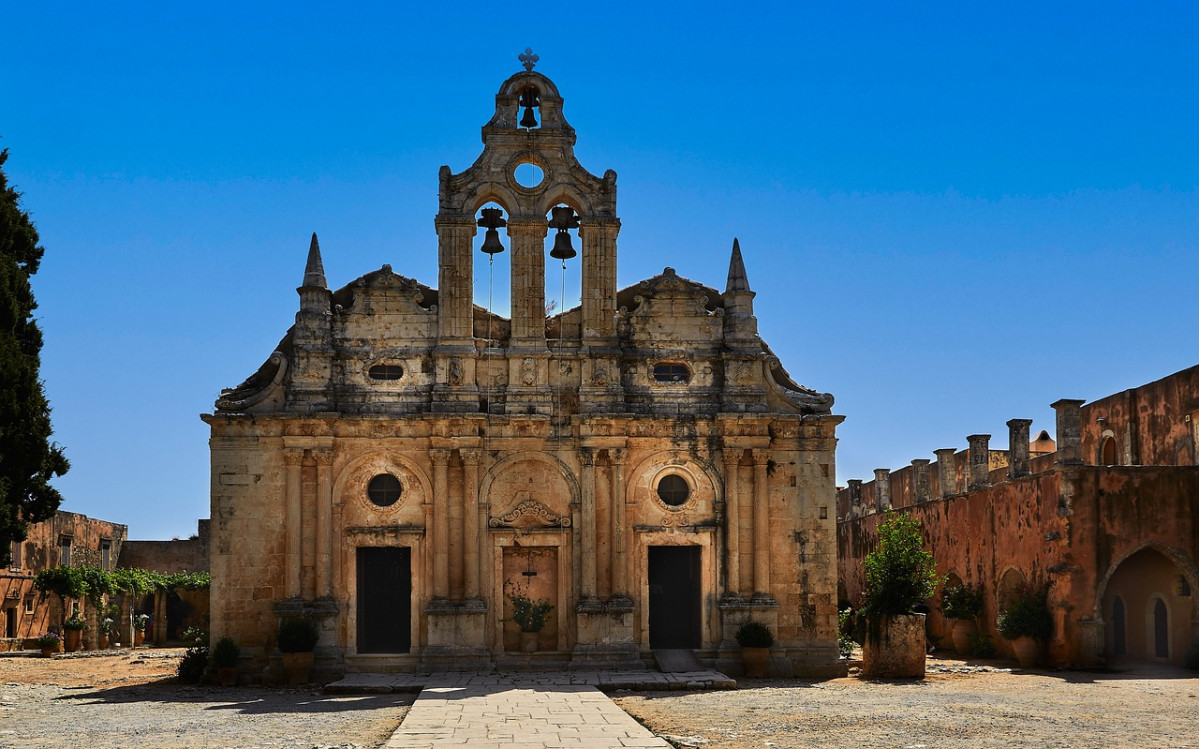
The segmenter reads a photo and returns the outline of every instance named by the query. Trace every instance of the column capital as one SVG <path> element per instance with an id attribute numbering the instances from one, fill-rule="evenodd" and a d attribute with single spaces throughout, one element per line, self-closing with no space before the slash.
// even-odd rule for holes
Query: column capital
<path id="1" fill-rule="evenodd" d="M 507 227 L 509 236 L 513 236 L 517 234 L 532 236 L 543 239 L 547 236 L 548 230 L 548 221 L 543 217 L 522 217 L 516 218 L 510 217 L 507 223 Z"/>
<path id="2" fill-rule="evenodd" d="M 1007 421 L 1006 424 L 1010 429 L 1022 428 L 1029 428 L 1034 421 L 1031 419 L 1026 419 L 1014 418 Z"/>
<path id="3" fill-rule="evenodd" d="M 481 452 L 477 449 L 459 449 L 459 454 L 464 465 L 469 466 L 478 466 L 481 458 Z"/>
<path id="4" fill-rule="evenodd" d="M 314 449 L 309 452 L 318 467 L 327 467 L 332 465 L 334 456 L 332 449 Z"/>
<path id="5" fill-rule="evenodd" d="M 730 449 L 726 448 L 722 454 L 722 460 L 726 466 L 739 466 L 743 456 L 743 450 L 739 449 Z"/>
<path id="6" fill-rule="evenodd" d="M 764 466 L 768 464 L 772 457 L 773 453 L 770 449 L 752 449 L 751 451 L 753 463 L 757 466 Z"/>
<path id="7" fill-rule="evenodd" d="M 607 452 L 609 460 L 613 466 L 622 466 L 625 459 L 627 451 L 622 448 L 608 448 Z"/>
<path id="8" fill-rule="evenodd" d="M 448 449 L 433 449 L 428 452 L 434 466 L 441 467 L 447 466 L 449 461 L 450 453 Z"/>
<path id="9" fill-rule="evenodd" d="M 594 448 L 588 447 L 580 447 L 578 450 L 581 464 L 587 467 L 593 467 L 595 463 L 596 451 Z"/>
<path id="10" fill-rule="evenodd" d="M 928 459 L 913 459 L 911 462 L 912 465 L 918 468 L 928 466 L 931 461 Z"/>
<path id="11" fill-rule="evenodd" d="M 468 228 L 473 236 L 477 230 L 476 218 L 472 215 L 451 213 L 440 213 L 435 216 L 435 226 L 439 229 L 444 227 L 449 228 Z"/>
<path id="12" fill-rule="evenodd" d="M 300 448 L 285 448 L 283 451 L 283 459 L 286 466 L 291 467 L 297 467 L 302 466 L 305 455 L 304 449 Z"/>

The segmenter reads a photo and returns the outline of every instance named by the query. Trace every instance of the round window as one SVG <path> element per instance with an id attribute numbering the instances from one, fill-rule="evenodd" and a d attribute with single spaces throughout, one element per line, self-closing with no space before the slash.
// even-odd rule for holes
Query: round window
<path id="1" fill-rule="evenodd" d="M 368 483 L 367 496 L 374 505 L 381 507 L 389 507 L 398 501 L 402 492 L 401 482 L 394 476 L 390 474 L 381 474 L 376 476 Z"/>
<path id="2" fill-rule="evenodd" d="M 521 186 L 528 189 L 532 189 L 538 187 L 542 182 L 544 178 L 544 170 L 539 166 L 531 162 L 522 162 L 516 166 L 513 172 L 513 179 Z"/>
<path id="3" fill-rule="evenodd" d="M 657 487 L 658 497 L 666 504 L 672 506 L 681 506 L 689 499 L 690 489 L 687 481 L 677 474 L 670 474 L 661 478 Z"/>

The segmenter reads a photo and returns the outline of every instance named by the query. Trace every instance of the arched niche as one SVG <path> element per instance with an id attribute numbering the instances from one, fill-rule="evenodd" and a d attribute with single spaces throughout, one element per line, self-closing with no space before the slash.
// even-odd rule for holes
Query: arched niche
<path id="1" fill-rule="evenodd" d="M 579 500 L 579 488 L 575 477 L 561 461 L 554 457 L 541 452 L 526 451 L 507 456 L 488 470 L 480 485 L 480 501 L 490 504 L 491 519 L 500 518 L 516 510 L 524 502 L 531 501 L 541 504 L 557 517 L 570 518 L 570 506 Z"/>
<path id="2" fill-rule="evenodd" d="M 428 476 L 411 457 L 395 451 L 385 450 L 368 450 L 351 459 L 338 473 L 334 480 L 333 497 L 343 505 L 342 516 L 344 526 L 397 525 L 421 525 L 424 521 L 423 505 L 432 496 L 431 483 Z M 372 503 L 367 496 L 367 487 L 372 478 L 381 474 L 389 474 L 398 478 L 403 489 L 399 500 L 390 506 L 380 507 Z"/>

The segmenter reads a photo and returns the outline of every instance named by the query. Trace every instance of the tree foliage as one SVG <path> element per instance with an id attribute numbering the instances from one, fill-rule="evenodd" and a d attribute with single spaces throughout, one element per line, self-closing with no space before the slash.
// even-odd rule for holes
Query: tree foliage
<path id="1" fill-rule="evenodd" d="M 864 563 L 865 581 L 865 613 L 869 619 L 913 613 L 915 608 L 934 595 L 938 582 L 933 555 L 924 548 L 920 522 L 908 514 L 888 511 L 878 530 L 878 546 L 866 556 Z"/>
<path id="2" fill-rule="evenodd" d="M 29 215 L 19 207 L 19 193 L 9 186 L 3 168 L 9 152 L 0 150 L 0 566 L 10 563 L 11 541 L 25 541 L 28 524 L 52 518 L 63 498 L 50 484 L 51 478 L 65 473 L 69 465 L 60 447 L 51 442 L 50 410 L 39 375 L 42 337 L 33 315 L 36 305 L 29 280 L 37 271 L 44 251 Z"/>

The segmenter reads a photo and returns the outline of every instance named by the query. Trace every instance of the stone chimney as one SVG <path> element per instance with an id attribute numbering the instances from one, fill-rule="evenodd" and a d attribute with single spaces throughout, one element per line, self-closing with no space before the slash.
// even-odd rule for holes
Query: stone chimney
<path id="1" fill-rule="evenodd" d="M 1028 475 L 1030 471 L 1029 457 L 1030 449 L 1029 435 L 1032 419 L 1012 419 L 1007 422 L 1009 430 L 1009 466 L 1008 477 L 1013 479 Z"/>
<path id="2" fill-rule="evenodd" d="M 876 505 L 878 511 L 883 512 L 892 508 L 892 503 L 890 489 L 890 469 L 881 468 L 874 470 L 875 477 Z"/>
<path id="3" fill-rule="evenodd" d="M 977 434 L 968 436 L 969 450 L 969 474 L 968 489 L 972 490 L 989 487 L 989 443 L 990 435 Z"/>
<path id="4" fill-rule="evenodd" d="M 927 459 L 915 459 L 911 461 L 913 468 L 914 481 L 913 481 L 914 503 L 920 503 L 927 502 L 930 498 L 930 484 L 929 467 L 930 461 Z"/>
<path id="5" fill-rule="evenodd" d="M 859 517 L 863 515 L 862 500 L 861 495 L 862 479 L 849 479 L 847 483 L 848 484 L 849 506 L 848 512 L 850 517 Z"/>
<path id="6" fill-rule="evenodd" d="M 956 466 L 954 458 L 956 452 L 956 448 L 943 448 L 933 451 L 937 458 L 939 484 L 942 498 L 952 496 L 957 493 L 956 478 Z"/>
<path id="7" fill-rule="evenodd" d="M 1056 464 L 1061 465 L 1079 465 L 1083 464 L 1081 444 L 1081 407 L 1084 401 L 1075 399 L 1061 399 L 1050 405 L 1056 412 Z"/>

